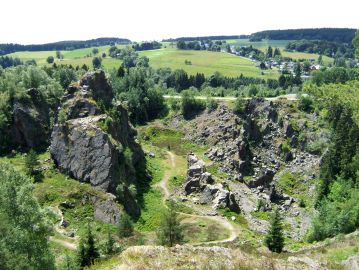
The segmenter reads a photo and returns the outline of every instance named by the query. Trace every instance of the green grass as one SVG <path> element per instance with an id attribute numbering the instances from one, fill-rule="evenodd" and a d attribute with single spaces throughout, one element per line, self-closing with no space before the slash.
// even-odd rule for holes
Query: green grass
<path id="1" fill-rule="evenodd" d="M 228 230 L 223 229 L 219 224 L 214 223 L 210 220 L 202 218 L 185 217 L 180 221 L 183 227 L 184 241 L 186 242 L 195 243 L 202 242 L 219 240 L 227 238 L 229 234 Z"/>
<path id="2" fill-rule="evenodd" d="M 217 71 L 226 76 L 233 77 L 239 76 L 242 74 L 245 76 L 263 78 L 263 79 L 272 78 L 277 78 L 280 74 L 275 70 L 270 70 L 264 71 L 264 75 L 261 74 L 261 70 L 254 65 L 257 65 L 250 60 L 226 53 L 218 52 L 202 51 L 180 50 L 168 46 L 167 48 L 163 48 L 159 50 L 144 51 L 139 53 L 142 56 L 147 56 L 150 60 L 150 65 L 156 68 L 163 68 L 168 67 L 172 69 L 184 69 L 188 74 L 204 73 L 206 77 L 211 75 Z M 186 65 L 185 60 L 191 61 L 193 65 Z"/>
<path id="3" fill-rule="evenodd" d="M 59 65 L 62 64 L 67 65 L 71 65 L 75 67 L 77 66 L 81 67 L 84 63 L 88 66 L 92 67 L 92 58 L 93 60 L 92 51 L 93 48 L 85 48 L 81 49 L 78 49 L 70 51 L 60 51 L 64 58 L 62 59 L 56 59 L 56 51 L 41 51 L 31 52 L 27 51 L 8 54 L 8 56 L 19 58 L 24 61 L 35 59 L 38 65 L 48 65 L 46 61 L 48 56 L 53 56 L 55 59 L 55 63 Z M 102 64 L 105 69 L 117 68 L 121 65 L 122 61 L 121 60 L 108 57 L 103 59 Z M 102 46 L 97 48 L 99 49 L 99 53 L 97 55 L 102 57 L 102 54 L 105 53 L 108 55 L 108 50 L 111 46 Z"/>
<path id="4" fill-rule="evenodd" d="M 271 214 L 270 212 L 254 211 L 255 212 L 251 212 L 251 215 L 256 218 L 259 219 L 263 220 L 268 221 L 270 220 Z"/>
<path id="5" fill-rule="evenodd" d="M 162 196 L 161 191 L 157 189 L 151 188 L 148 192 L 144 194 L 144 205 L 146 206 L 141 209 L 141 215 L 135 225 L 136 229 L 142 232 L 150 232 L 155 230 L 159 226 L 161 219 L 162 214 L 165 210 L 165 207 L 162 202 Z"/>

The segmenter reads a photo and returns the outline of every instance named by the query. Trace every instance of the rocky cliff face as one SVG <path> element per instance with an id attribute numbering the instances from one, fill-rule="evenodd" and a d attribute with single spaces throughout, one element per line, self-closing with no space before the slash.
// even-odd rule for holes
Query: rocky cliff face
<path id="1" fill-rule="evenodd" d="M 142 165 L 143 155 L 141 148 L 134 140 L 135 131 L 129 124 L 127 112 L 121 105 L 111 105 L 111 101 L 114 95 L 113 91 L 105 76 L 103 70 L 86 74 L 78 86 L 69 87 L 62 100 L 57 123 L 54 128 L 51 137 L 51 144 L 50 151 L 55 163 L 63 172 L 80 181 L 89 183 L 96 188 L 115 194 L 121 193 L 125 209 L 131 214 L 137 216 L 140 210 L 133 195 L 127 190 L 129 185 L 136 185 L 135 168 Z M 120 183 L 121 189 L 117 189 Z"/>
<path id="2" fill-rule="evenodd" d="M 220 172 L 220 177 L 212 176 L 217 184 L 219 183 L 232 193 L 239 208 L 245 215 L 252 226 L 258 231 L 265 232 L 268 224 L 265 220 L 255 219 L 252 213 L 269 211 L 274 207 L 280 207 L 286 217 L 286 222 L 292 225 L 291 236 L 297 238 L 303 235 L 309 223 L 309 214 L 306 208 L 300 207 L 303 203 L 298 198 L 314 196 L 315 179 L 319 167 L 320 155 L 307 150 L 307 142 L 315 142 L 316 138 L 325 138 L 325 132 L 318 127 L 315 114 L 304 114 L 296 110 L 293 103 L 284 101 L 274 102 L 259 98 L 246 101 L 243 115 L 237 116 L 226 105 L 220 105 L 216 110 L 199 115 L 183 127 L 183 131 L 186 135 L 186 139 L 210 147 L 206 154 Z M 188 181 L 184 187 L 185 191 L 192 190 L 198 193 L 199 203 L 208 200 L 213 192 L 202 185 L 200 179 Z M 305 194 L 293 194 L 299 189 L 306 189 Z M 300 185 L 290 191 L 290 185 Z M 174 121 L 168 125 L 175 125 Z M 299 219 L 302 224 L 297 224 Z"/>
<path id="3" fill-rule="evenodd" d="M 10 144 L 21 150 L 28 150 L 32 148 L 36 150 L 45 150 L 49 144 L 50 130 L 50 124 L 49 109 L 40 91 L 36 89 L 29 89 L 27 92 L 28 98 L 24 99 L 16 99 L 13 101 L 12 112 L 13 120 L 10 126 L 9 132 L 10 134 Z"/>

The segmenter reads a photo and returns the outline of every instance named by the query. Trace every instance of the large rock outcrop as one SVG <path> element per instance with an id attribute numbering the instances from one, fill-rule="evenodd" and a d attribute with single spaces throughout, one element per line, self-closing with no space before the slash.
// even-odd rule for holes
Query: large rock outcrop
<path id="1" fill-rule="evenodd" d="M 89 183 L 96 188 L 113 194 L 120 193 L 125 208 L 130 214 L 139 215 L 139 208 L 134 197 L 128 190 L 129 185 L 137 186 L 134 167 L 140 166 L 143 159 L 143 153 L 140 147 L 134 140 L 135 130 L 130 126 L 126 109 L 121 104 L 113 105 L 109 103 L 115 95 L 102 70 L 88 73 L 81 81 L 79 86 L 70 86 L 63 97 L 57 123 L 54 128 L 51 137 L 51 144 L 50 151 L 55 163 L 59 169 L 79 181 Z M 105 104 L 108 109 L 104 109 L 99 104 Z M 116 188 L 121 183 L 121 190 Z"/>
<path id="2" fill-rule="evenodd" d="M 236 196 L 225 188 L 223 184 L 219 183 L 215 184 L 211 173 L 207 172 L 206 171 L 205 163 L 201 160 L 194 154 L 190 154 L 187 156 L 188 166 L 187 175 L 187 179 L 183 187 L 185 196 L 189 195 L 193 193 L 199 193 L 199 202 L 202 204 L 212 204 L 214 209 L 228 208 L 232 211 L 239 213 L 240 209 L 236 200 Z"/>
<path id="3" fill-rule="evenodd" d="M 49 109 L 40 91 L 36 89 L 29 89 L 26 93 L 28 97 L 14 100 L 12 108 L 13 120 L 10 131 L 11 137 L 10 135 L 11 144 L 22 150 L 27 150 L 31 149 L 42 150 L 46 149 L 49 143 L 50 131 L 50 126 Z"/>

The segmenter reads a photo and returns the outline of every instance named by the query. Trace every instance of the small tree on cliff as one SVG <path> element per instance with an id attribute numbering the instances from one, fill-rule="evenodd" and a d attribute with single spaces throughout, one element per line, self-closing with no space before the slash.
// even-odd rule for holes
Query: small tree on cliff
<path id="1" fill-rule="evenodd" d="M 270 228 L 267 235 L 265 239 L 265 243 L 268 248 L 273 252 L 277 252 L 278 253 L 282 252 L 284 245 L 283 229 L 282 224 L 282 219 L 280 215 L 279 209 L 277 208 L 273 214 L 271 220 L 270 224 Z"/>

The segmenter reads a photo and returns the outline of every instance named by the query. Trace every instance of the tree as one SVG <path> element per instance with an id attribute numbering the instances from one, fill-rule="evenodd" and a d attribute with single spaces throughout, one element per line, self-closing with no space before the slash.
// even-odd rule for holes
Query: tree
<path id="1" fill-rule="evenodd" d="M 55 261 L 50 249 L 48 239 L 51 233 L 52 228 L 49 226 L 47 212 L 44 211 L 33 196 L 33 191 L 34 187 L 30 178 L 14 169 L 11 165 L 4 164 L 0 164 L 0 238 L 0 268 L 3 270 L 14 270 L 27 269 L 31 270 L 40 269 L 55 270 Z"/>
<path id="2" fill-rule="evenodd" d="M 114 253 L 115 251 L 115 240 L 110 232 L 108 232 L 108 236 L 105 246 L 105 254 L 110 255 Z"/>
<path id="3" fill-rule="evenodd" d="M 359 30 L 357 30 L 356 34 L 352 42 L 356 49 L 356 57 L 359 58 Z"/>
<path id="4" fill-rule="evenodd" d="M 56 58 L 58 59 L 62 59 L 63 57 L 63 56 L 60 51 L 56 51 Z"/>
<path id="5" fill-rule="evenodd" d="M 283 229 L 282 224 L 282 219 L 280 215 L 279 209 L 277 208 L 272 215 L 270 223 L 270 227 L 266 237 L 265 239 L 265 243 L 268 248 L 273 252 L 279 253 L 282 252 L 284 245 Z"/>
<path id="6" fill-rule="evenodd" d="M 162 245 L 168 246 L 171 247 L 175 245 L 175 244 L 179 244 L 183 242 L 183 229 L 178 218 L 178 214 L 175 209 L 175 204 L 173 201 L 169 201 L 168 208 L 163 215 L 161 221 L 157 234 L 158 242 Z"/>
<path id="7" fill-rule="evenodd" d="M 121 65 L 118 70 L 117 72 L 117 76 L 121 78 L 123 78 L 125 75 L 125 70 L 122 65 Z"/>
<path id="8" fill-rule="evenodd" d="M 28 175 L 35 175 L 39 165 L 39 163 L 37 155 L 35 151 L 31 149 L 27 154 L 25 158 L 25 163 L 26 171 Z"/>
<path id="9" fill-rule="evenodd" d="M 273 55 L 273 57 L 278 57 L 276 56 L 280 57 L 281 55 L 280 49 L 279 48 L 275 48 Z"/>
<path id="10" fill-rule="evenodd" d="M 46 60 L 48 64 L 52 64 L 54 61 L 54 57 L 52 56 L 48 56 Z"/>
<path id="11" fill-rule="evenodd" d="M 233 110 L 234 113 L 239 116 L 243 114 L 245 109 L 245 100 L 242 98 L 237 98 L 235 102 L 235 104 Z"/>
<path id="12" fill-rule="evenodd" d="M 194 95 L 189 91 L 191 90 L 185 90 L 181 92 L 183 93 L 182 94 L 181 111 L 185 119 L 186 117 L 187 119 L 205 109 L 205 103 L 200 100 L 195 99 Z"/>
<path id="13" fill-rule="evenodd" d="M 101 68 L 102 62 L 102 58 L 98 57 L 94 57 L 92 61 L 93 67 L 96 69 Z"/>
<path id="14" fill-rule="evenodd" d="M 99 53 L 99 49 L 95 47 L 95 48 L 92 49 L 92 53 L 93 55 L 97 55 Z"/>
<path id="15" fill-rule="evenodd" d="M 268 58 L 272 58 L 273 56 L 273 50 L 271 46 L 269 46 L 267 52 L 267 56 Z"/>
<path id="16" fill-rule="evenodd" d="M 129 215 L 125 213 L 122 216 L 122 217 L 119 222 L 118 228 L 119 236 L 122 237 L 129 237 L 133 235 L 133 229 L 134 231 L 133 224 L 133 223 Z"/>
<path id="17" fill-rule="evenodd" d="M 94 238 L 90 224 L 88 224 L 87 231 L 85 238 L 81 238 L 78 250 L 78 261 L 80 266 L 82 267 L 92 265 L 94 264 L 95 259 L 99 258 L 100 255 L 95 245 L 95 238 Z"/>

